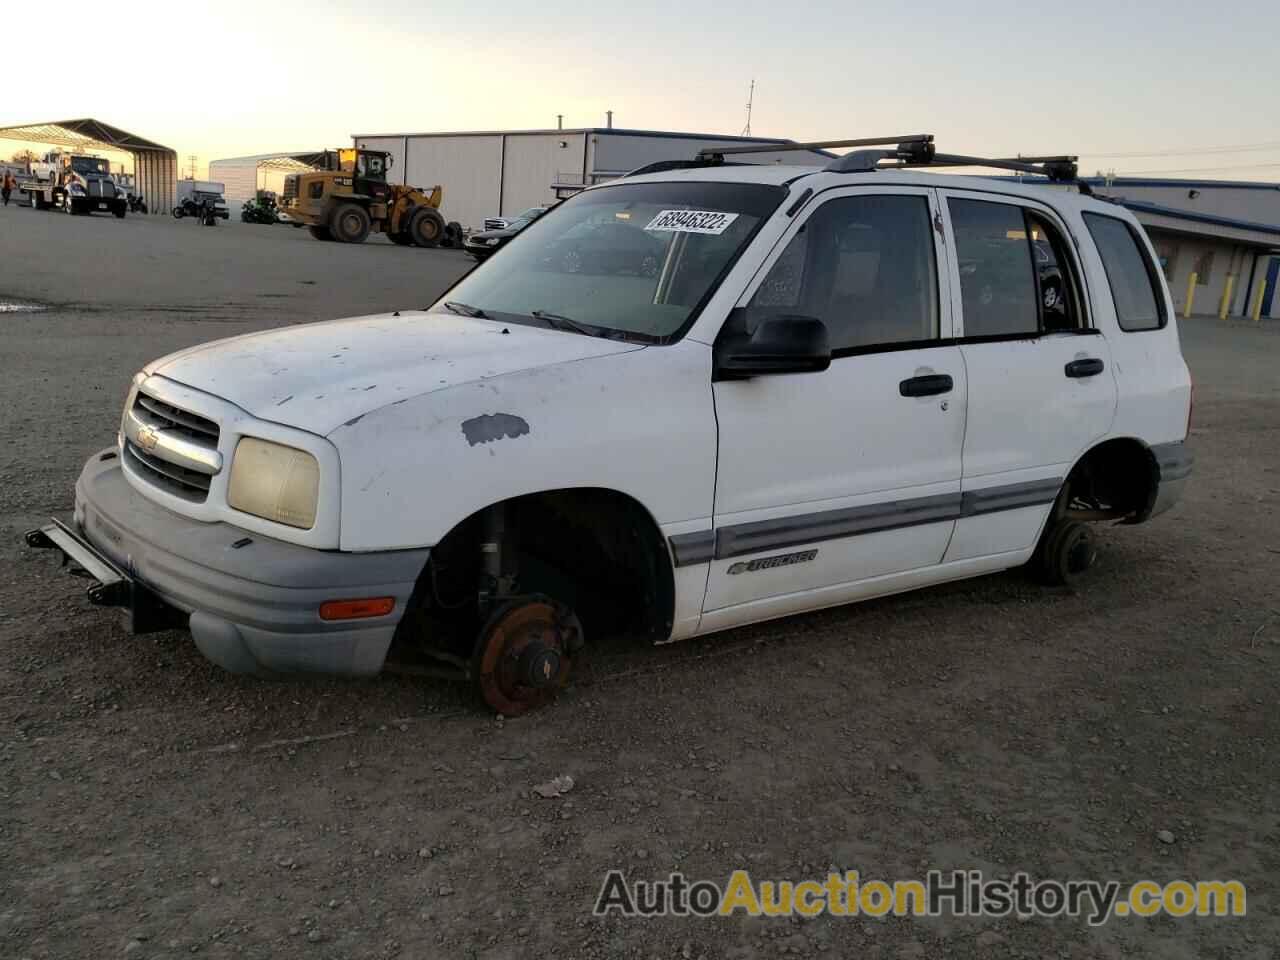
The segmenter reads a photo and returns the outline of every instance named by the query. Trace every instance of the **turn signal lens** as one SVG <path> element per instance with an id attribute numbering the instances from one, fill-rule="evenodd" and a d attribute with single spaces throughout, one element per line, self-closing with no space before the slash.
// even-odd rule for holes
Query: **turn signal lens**
<path id="1" fill-rule="evenodd" d="M 395 602 L 393 597 L 351 600 L 336 600 L 323 603 L 318 610 L 322 620 L 329 621 L 360 619 L 384 616 L 392 612 Z"/>

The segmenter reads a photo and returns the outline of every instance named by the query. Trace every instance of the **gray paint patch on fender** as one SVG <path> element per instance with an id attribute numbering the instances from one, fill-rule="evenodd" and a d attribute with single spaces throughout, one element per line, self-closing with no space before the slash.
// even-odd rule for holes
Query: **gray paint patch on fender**
<path id="1" fill-rule="evenodd" d="M 522 417 L 504 413 L 484 415 L 461 422 L 461 430 L 471 446 L 509 438 L 513 439 L 530 433 L 530 427 Z"/>

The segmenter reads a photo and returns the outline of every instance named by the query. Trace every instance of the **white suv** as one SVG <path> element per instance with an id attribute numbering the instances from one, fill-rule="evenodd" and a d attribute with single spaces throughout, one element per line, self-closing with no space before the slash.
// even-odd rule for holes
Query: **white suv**
<path id="1" fill-rule="evenodd" d="M 91 458 L 77 484 L 75 527 L 53 524 L 28 536 L 33 545 L 56 545 L 96 577 L 92 599 L 129 605 L 137 630 L 184 620 L 207 657 L 233 671 L 378 672 L 392 644 L 463 666 L 495 709 L 514 714 L 546 701 L 564 682 L 585 636 L 629 630 L 662 642 L 1027 564 L 1057 583 L 1086 568 L 1095 556 L 1086 521 L 1144 522 L 1176 500 L 1192 465 L 1185 447 L 1192 393 L 1167 290 L 1144 232 L 1127 210 L 1066 187 L 911 171 L 920 143 L 808 167 L 733 165 L 710 158 L 593 187 L 546 214 L 427 309 L 262 332 L 190 349 L 152 363 L 134 378 L 117 445 Z"/>

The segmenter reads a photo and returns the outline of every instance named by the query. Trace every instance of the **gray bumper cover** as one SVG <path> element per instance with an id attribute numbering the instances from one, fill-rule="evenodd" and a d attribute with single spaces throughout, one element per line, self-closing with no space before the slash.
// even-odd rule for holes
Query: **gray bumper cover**
<path id="1" fill-rule="evenodd" d="M 362 554 L 321 551 L 267 538 L 224 523 L 203 523 L 176 515 L 139 495 L 125 478 L 112 449 L 91 457 L 76 484 L 76 524 L 83 536 L 96 548 L 173 607 L 190 614 L 189 626 L 196 644 L 207 658 L 231 672 L 313 671 L 357 676 L 380 671 L 393 635 L 429 553 L 424 549 Z M 391 615 L 366 620 L 327 622 L 320 619 L 318 609 L 324 601 L 392 596 L 397 602 Z"/>
<path id="2" fill-rule="evenodd" d="M 1156 460 L 1159 470 L 1159 482 L 1157 496 L 1150 514 L 1153 517 L 1167 511 L 1180 500 L 1183 494 L 1187 479 L 1193 471 L 1194 457 L 1183 441 L 1152 446 L 1151 451 Z"/>

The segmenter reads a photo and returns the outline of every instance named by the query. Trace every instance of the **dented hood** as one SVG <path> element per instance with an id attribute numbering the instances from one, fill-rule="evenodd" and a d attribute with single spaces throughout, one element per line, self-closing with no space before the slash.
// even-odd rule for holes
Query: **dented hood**
<path id="1" fill-rule="evenodd" d="M 641 349 L 640 345 L 541 328 L 418 311 L 403 311 L 398 315 L 386 314 L 270 330 L 200 345 L 153 362 L 144 370 L 230 401 L 255 417 L 325 435 L 345 423 L 393 403 L 430 392 L 533 368 Z"/>

